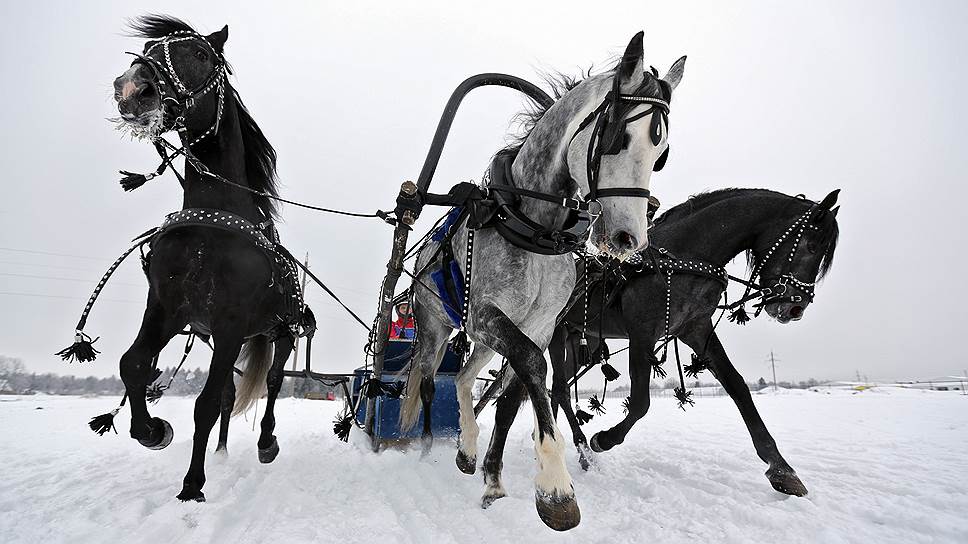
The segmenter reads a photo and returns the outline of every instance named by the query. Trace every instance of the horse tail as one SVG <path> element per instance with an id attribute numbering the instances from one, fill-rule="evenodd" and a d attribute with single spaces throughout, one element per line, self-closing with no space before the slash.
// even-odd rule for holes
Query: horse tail
<path id="1" fill-rule="evenodd" d="M 402 432 L 407 432 L 414 427 L 416 423 L 422 408 L 422 401 L 420 393 L 423 374 L 423 365 L 411 361 L 407 383 L 405 397 L 402 399 L 399 420 L 399 424 Z"/>
<path id="2" fill-rule="evenodd" d="M 244 363 L 243 374 L 237 389 L 236 398 L 232 415 L 236 416 L 248 410 L 266 391 L 266 379 L 273 360 L 273 349 L 268 337 L 264 335 L 258 335 L 247 341 L 242 348 L 238 361 L 239 365 Z"/>

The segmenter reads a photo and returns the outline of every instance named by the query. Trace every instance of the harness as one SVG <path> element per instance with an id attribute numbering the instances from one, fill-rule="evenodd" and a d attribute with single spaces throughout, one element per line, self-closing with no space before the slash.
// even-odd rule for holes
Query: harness
<path id="1" fill-rule="evenodd" d="M 731 277 L 730 278 L 746 285 L 743 297 L 732 304 L 719 307 L 731 311 L 729 320 L 741 324 L 747 323 L 750 318 L 745 309 L 745 303 L 756 298 L 762 299 L 755 306 L 754 317 L 758 316 L 766 305 L 779 302 L 799 303 L 805 301 L 814 302 L 816 282 L 807 282 L 799 279 L 789 270 L 776 277 L 774 283 L 768 287 L 763 287 L 756 282 L 765 267 L 773 258 L 788 239 L 793 239 L 793 244 L 786 260 L 788 266 L 791 267 L 801 239 L 808 228 L 815 229 L 819 228 L 811 223 L 810 219 L 818 210 L 818 205 L 814 204 L 791 224 L 770 246 L 770 248 L 754 269 L 747 280 Z"/>

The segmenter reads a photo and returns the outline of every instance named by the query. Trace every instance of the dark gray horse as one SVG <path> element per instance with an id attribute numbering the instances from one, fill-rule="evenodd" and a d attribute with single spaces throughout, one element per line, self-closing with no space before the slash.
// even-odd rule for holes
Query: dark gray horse
<path id="1" fill-rule="evenodd" d="M 511 171 L 516 187 L 565 198 L 582 197 L 599 202 L 589 240 L 604 253 L 622 259 L 647 246 L 647 199 L 640 197 L 648 189 L 652 170 L 661 166 L 668 146 L 665 111 L 657 109 L 655 101 L 670 95 L 682 78 L 685 57 L 677 60 L 663 78 L 646 70 L 641 33 L 634 36 L 616 70 L 589 78 L 570 88 L 537 120 L 513 158 Z M 516 411 L 526 392 L 535 414 L 535 447 L 539 469 L 535 482 L 536 506 L 540 517 L 551 529 L 566 530 L 579 524 L 580 515 L 571 479 L 564 461 L 564 442 L 552 416 L 550 399 L 546 386 L 547 364 L 542 354 L 551 340 L 556 317 L 567 303 L 576 279 L 572 255 L 540 255 L 508 243 L 494 228 L 475 232 L 466 334 L 476 343 L 462 380 L 458 381 L 458 398 L 464 415 L 457 462 L 462 472 L 473 473 L 476 467 L 478 428 L 474 420 L 470 387 L 477 372 L 496 352 L 504 356 L 522 381 L 520 387 L 506 393 L 499 407 L 495 431 L 484 464 L 485 487 L 482 504 L 485 508 L 506 493 L 500 479 L 504 444 L 510 414 Z M 418 328 L 416 346 L 400 423 L 407 429 L 414 425 L 423 406 L 425 444 L 429 444 L 429 409 L 433 394 L 433 378 L 454 325 L 433 293 L 416 288 L 414 305 Z M 549 229 L 562 228 L 571 210 L 544 200 L 523 197 L 519 210 L 533 221 Z M 612 134 L 595 144 L 596 124 L 582 121 L 597 118 L 605 101 L 616 94 L 637 96 L 607 112 L 608 118 L 599 120 L 611 127 Z M 469 231 L 463 223 L 449 242 L 455 255 L 465 255 Z M 433 242 L 421 251 L 416 270 L 422 270 L 438 253 Z M 595 162 L 592 149 L 607 149 Z"/>
<path id="2" fill-rule="evenodd" d="M 653 251 L 660 247 L 678 259 L 704 262 L 721 268 L 745 250 L 756 281 L 773 293 L 762 301 L 763 310 L 782 324 L 800 320 L 813 298 L 814 285 L 831 267 L 839 232 L 834 205 L 839 191 L 833 191 L 820 203 L 763 189 L 726 189 L 696 196 L 660 216 L 650 233 Z M 649 268 L 638 272 L 627 265 L 623 269 L 626 280 L 617 285 L 606 280 L 590 286 L 588 315 L 593 316 L 585 327 L 591 352 L 598 350 L 598 337 L 629 339 L 629 369 L 632 387 L 626 417 L 613 427 L 593 435 L 590 448 L 600 453 L 622 443 L 631 427 L 648 412 L 651 370 L 656 361 L 654 348 L 666 332 L 666 294 L 671 282 L 668 335 L 679 338 L 698 355 L 736 404 L 748 428 L 758 456 L 769 465 L 766 476 L 777 491 L 802 497 L 808 491 L 784 458 L 754 406 L 749 389 L 729 359 L 714 329 L 713 322 L 724 284 L 709 275 L 674 272 L 670 280 Z M 564 412 L 572 428 L 575 444 L 584 458 L 586 441 L 569 401 L 568 381 L 579 369 L 578 344 L 584 322 L 583 303 L 574 304 L 556 331 L 549 350 L 553 367 L 553 401 Z M 602 314 L 603 289 L 607 290 L 606 300 L 612 300 Z"/>

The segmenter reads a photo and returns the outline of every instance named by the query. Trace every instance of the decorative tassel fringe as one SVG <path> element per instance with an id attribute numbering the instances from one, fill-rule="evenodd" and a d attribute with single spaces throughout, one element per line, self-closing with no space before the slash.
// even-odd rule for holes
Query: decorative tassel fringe
<path id="1" fill-rule="evenodd" d="M 153 384 L 146 389 L 146 399 L 149 403 L 154 404 L 158 402 L 163 395 L 165 390 L 167 388 L 158 384 Z"/>
<path id="2" fill-rule="evenodd" d="M 691 391 L 687 391 L 684 387 L 678 387 L 674 389 L 674 394 L 675 398 L 679 401 L 679 408 L 685 411 L 684 406 L 687 404 L 691 406 L 695 404 L 691 397 L 692 393 Z"/>
<path id="3" fill-rule="evenodd" d="M 601 369 L 606 381 L 614 381 L 620 377 L 620 373 L 612 366 L 606 362 L 602 364 Z"/>
<path id="4" fill-rule="evenodd" d="M 137 189 L 146 183 L 146 182 L 155 177 L 155 173 L 149 174 L 142 174 L 125 171 L 119 171 L 124 177 L 120 180 L 120 184 L 123 190 L 127 192 Z"/>
<path id="5" fill-rule="evenodd" d="M 111 412 L 94 417 L 90 420 L 89 425 L 92 431 L 101 436 L 111 429 L 117 434 L 117 432 L 113 422 L 115 416 L 120 411 L 120 406 Z"/>
<path id="6" fill-rule="evenodd" d="M 458 357 L 463 358 L 470 352 L 470 342 L 465 331 L 461 330 L 454 338 L 452 342 L 452 350 Z"/>
<path id="7" fill-rule="evenodd" d="M 666 359 L 666 353 L 663 353 L 662 359 L 657 359 L 653 358 L 651 362 L 652 369 L 654 377 L 660 379 L 664 379 L 667 375 L 665 370 L 662 365 L 663 365 Z"/>
<path id="8" fill-rule="evenodd" d="M 73 363 L 75 359 L 79 362 L 86 362 L 93 361 L 100 352 L 93 347 L 93 343 L 97 341 L 99 337 L 92 340 L 90 337 L 82 332 L 77 332 L 75 336 L 75 340 L 73 345 L 58 352 L 55 355 L 61 356 L 63 360 Z"/>
<path id="9" fill-rule="evenodd" d="M 382 396 L 387 396 L 394 399 L 400 398 L 403 392 L 403 385 L 401 382 L 385 383 L 375 378 L 371 378 L 364 383 L 365 393 L 368 399 L 373 399 Z"/>
<path id="10" fill-rule="evenodd" d="M 623 414 L 628 414 L 630 403 L 630 397 L 626 397 L 623 401 L 622 403 L 623 409 Z"/>
<path id="11" fill-rule="evenodd" d="M 708 365 L 710 361 L 706 356 L 700 357 L 694 353 L 691 357 L 691 363 L 684 366 L 683 370 L 686 376 L 696 378 L 703 371 L 708 369 Z"/>
<path id="12" fill-rule="evenodd" d="M 575 415 L 579 425 L 583 425 L 587 423 L 593 419 L 593 415 L 587 412 L 576 406 L 576 410 Z"/>
<path id="13" fill-rule="evenodd" d="M 728 316 L 728 320 L 735 323 L 740 325 L 744 325 L 748 323 L 751 319 L 745 308 L 745 305 L 741 305 Z"/>
<path id="14" fill-rule="evenodd" d="M 599 415 L 605 415 L 606 411 L 602 401 L 596 396 L 598 395 L 594 395 L 588 399 L 589 406 L 592 411 Z"/>
<path id="15" fill-rule="evenodd" d="M 342 416 L 338 416 L 334 421 L 333 431 L 339 440 L 344 442 L 348 442 L 348 438 L 353 424 L 353 414 L 347 411 Z"/>
<path id="16" fill-rule="evenodd" d="M 579 345 L 579 350 L 578 357 L 579 369 L 590 364 L 590 355 L 589 348 L 587 343 L 587 339 L 582 338 Z"/>

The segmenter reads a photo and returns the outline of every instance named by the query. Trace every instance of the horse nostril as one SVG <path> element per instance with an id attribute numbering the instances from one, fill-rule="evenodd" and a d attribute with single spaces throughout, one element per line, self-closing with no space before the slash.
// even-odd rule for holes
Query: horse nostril
<path id="1" fill-rule="evenodd" d="M 616 231 L 612 237 L 612 244 L 618 249 L 626 250 L 636 248 L 636 238 L 626 231 Z"/>
<path id="2" fill-rule="evenodd" d="M 804 309 L 802 306 L 797 305 L 792 307 L 789 312 L 791 317 L 794 318 L 798 318 L 802 316 Z"/>

